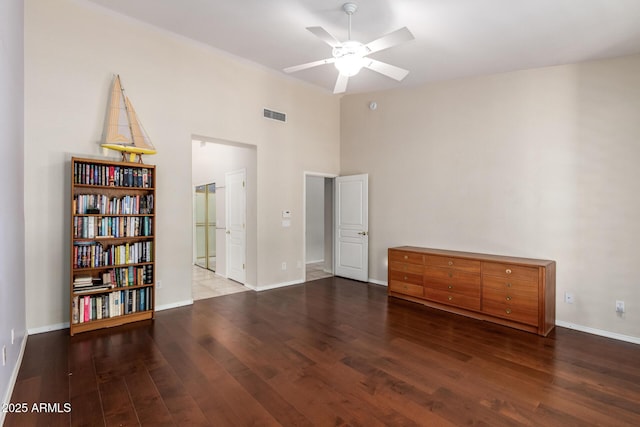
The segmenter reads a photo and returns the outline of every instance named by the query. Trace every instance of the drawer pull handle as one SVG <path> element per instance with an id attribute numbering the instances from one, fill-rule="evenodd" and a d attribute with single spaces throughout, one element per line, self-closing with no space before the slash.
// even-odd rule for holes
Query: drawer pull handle
<path id="1" fill-rule="evenodd" d="M 404 255 L 404 258 L 405 260 L 409 258 L 408 257 L 407 255 Z"/>
<path id="2" fill-rule="evenodd" d="M 508 308 L 504 311 L 508 314 L 511 314 L 512 310 L 509 308 Z"/>
<path id="3" fill-rule="evenodd" d="M 511 274 L 512 272 L 512 270 L 510 269 L 506 269 L 506 274 Z"/>
<path id="4" fill-rule="evenodd" d="M 507 301 L 511 301 L 512 297 L 511 296 L 507 296 L 506 299 Z"/>
<path id="5" fill-rule="evenodd" d="M 451 266 L 453 265 L 453 261 L 448 261 L 448 265 Z"/>
<path id="6" fill-rule="evenodd" d="M 448 300 L 450 301 L 453 300 L 453 296 L 448 296 Z"/>
<path id="7" fill-rule="evenodd" d="M 404 276 L 404 280 L 406 281 L 407 280 L 407 276 Z"/>
<path id="8" fill-rule="evenodd" d="M 448 289 L 453 289 L 453 285 L 448 285 Z"/>

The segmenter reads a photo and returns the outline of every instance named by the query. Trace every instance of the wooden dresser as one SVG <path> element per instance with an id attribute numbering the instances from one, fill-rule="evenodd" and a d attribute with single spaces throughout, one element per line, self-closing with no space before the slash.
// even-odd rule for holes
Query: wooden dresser
<path id="1" fill-rule="evenodd" d="M 512 257 L 405 246 L 388 249 L 388 295 L 420 303 L 432 307 L 512 327 L 545 336 L 555 327 L 555 261 Z"/>

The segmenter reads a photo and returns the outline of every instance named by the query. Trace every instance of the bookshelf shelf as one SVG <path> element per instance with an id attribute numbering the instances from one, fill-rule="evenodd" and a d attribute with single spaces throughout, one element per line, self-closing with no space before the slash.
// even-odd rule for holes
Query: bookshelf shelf
<path id="1" fill-rule="evenodd" d="M 155 166 L 138 163 L 119 162 L 71 157 L 71 165 L 70 268 L 70 335 L 74 334 L 153 318 L 155 303 Z M 113 288 L 105 289 L 106 285 L 113 285 Z"/>

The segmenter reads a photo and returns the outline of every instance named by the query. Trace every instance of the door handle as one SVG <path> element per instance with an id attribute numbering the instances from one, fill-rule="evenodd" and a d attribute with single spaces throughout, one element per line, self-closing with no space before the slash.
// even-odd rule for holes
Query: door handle
<path id="1" fill-rule="evenodd" d="M 231 234 L 231 232 L 232 231 L 228 230 L 227 229 L 226 234 Z"/>
<path id="2" fill-rule="evenodd" d="M 367 231 L 364 231 L 356 233 L 359 235 L 366 236 L 368 235 L 368 232 Z"/>

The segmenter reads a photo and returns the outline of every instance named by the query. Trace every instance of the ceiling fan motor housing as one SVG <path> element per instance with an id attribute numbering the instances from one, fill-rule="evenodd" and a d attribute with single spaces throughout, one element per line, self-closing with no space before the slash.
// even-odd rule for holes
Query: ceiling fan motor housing
<path id="1" fill-rule="evenodd" d="M 349 16 L 357 11 L 357 5 L 354 3 L 346 3 L 343 5 L 343 9 Z"/>

